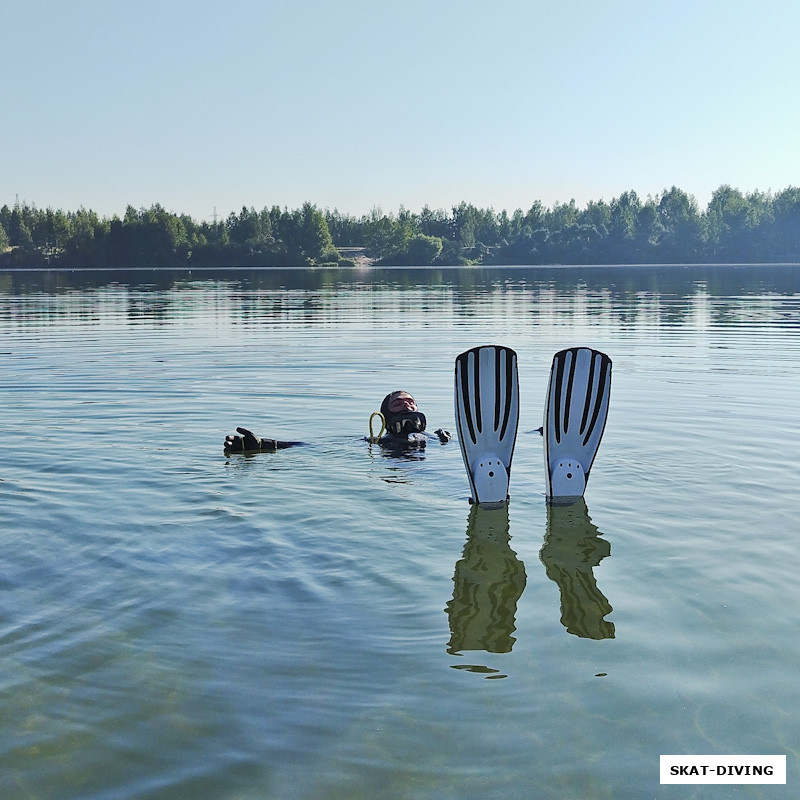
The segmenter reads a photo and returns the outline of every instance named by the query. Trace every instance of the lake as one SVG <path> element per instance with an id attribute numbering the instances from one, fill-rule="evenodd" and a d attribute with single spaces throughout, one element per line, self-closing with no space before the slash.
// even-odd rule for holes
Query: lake
<path id="1" fill-rule="evenodd" d="M 798 782 L 800 682 L 800 492 L 800 266 L 461 268 L 457 269 L 65 272 L 0 272 L 0 318 L 5 459 L 1 469 L 0 793 L 5 800 L 219 800 L 387 798 L 461 800 L 511 799 L 784 798 L 786 786 L 660 786 L 660 754 L 786 754 L 789 786 Z M 430 427 L 454 430 L 453 367 L 459 352 L 484 343 L 508 345 L 518 352 L 521 412 L 507 511 L 474 511 L 457 442 L 399 458 L 365 442 L 370 415 L 393 388 L 413 392 Z M 609 419 L 584 498 L 566 509 L 547 506 L 540 427 L 552 354 L 577 344 L 605 351 L 614 362 Z M 222 440 L 238 426 L 309 445 L 255 456 L 223 456 Z"/>

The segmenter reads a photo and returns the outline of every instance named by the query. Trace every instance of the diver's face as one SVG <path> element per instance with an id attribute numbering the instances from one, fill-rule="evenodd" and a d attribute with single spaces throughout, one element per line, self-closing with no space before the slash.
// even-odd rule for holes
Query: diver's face
<path id="1" fill-rule="evenodd" d="M 398 392 L 388 401 L 388 408 L 391 414 L 406 412 L 412 412 L 417 411 L 417 405 L 413 397 L 409 394 L 405 392 Z"/>

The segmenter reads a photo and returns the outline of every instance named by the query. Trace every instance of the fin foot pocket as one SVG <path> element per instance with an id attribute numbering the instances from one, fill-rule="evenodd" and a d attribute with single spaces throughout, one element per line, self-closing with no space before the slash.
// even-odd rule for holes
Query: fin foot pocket
<path id="1" fill-rule="evenodd" d="M 472 469 L 472 478 L 476 493 L 480 503 L 499 503 L 507 500 L 509 479 L 508 472 L 502 460 L 495 456 L 488 456 L 474 461 Z"/>
<path id="2" fill-rule="evenodd" d="M 552 461 L 550 468 L 550 496 L 558 498 L 582 497 L 586 488 L 587 477 L 580 461 L 572 458 L 565 458 Z"/>

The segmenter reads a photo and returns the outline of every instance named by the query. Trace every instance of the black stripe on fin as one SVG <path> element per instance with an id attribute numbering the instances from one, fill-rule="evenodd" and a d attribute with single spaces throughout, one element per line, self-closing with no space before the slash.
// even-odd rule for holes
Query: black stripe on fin
<path id="1" fill-rule="evenodd" d="M 475 348 L 471 351 L 473 355 L 473 396 L 475 400 L 475 414 L 474 423 L 479 434 L 482 433 L 482 412 L 481 403 L 480 380 L 480 348 Z"/>
<path id="2" fill-rule="evenodd" d="M 557 353 L 554 357 L 554 362 L 553 366 L 555 367 L 553 378 L 554 382 L 554 402 L 555 407 L 553 415 L 556 424 L 554 426 L 556 441 L 559 444 L 561 440 L 561 431 L 559 423 L 561 416 L 561 391 L 563 376 L 565 358 L 563 353 Z"/>
<path id="3" fill-rule="evenodd" d="M 500 426 L 501 404 L 501 384 L 502 362 L 502 356 L 504 351 L 500 348 L 495 349 L 495 391 L 494 414 L 494 431 L 497 432 Z"/>
<path id="4" fill-rule="evenodd" d="M 592 368 L 594 369 L 595 360 L 599 360 L 599 371 L 597 391 L 595 397 L 594 407 L 591 419 L 583 440 L 583 445 L 585 446 L 593 434 L 598 421 L 606 389 L 606 384 L 610 378 L 611 364 L 610 358 L 606 355 L 597 351 L 592 351 Z"/>
<path id="5" fill-rule="evenodd" d="M 567 351 L 572 357 L 570 361 L 569 374 L 567 381 L 566 396 L 563 407 L 563 419 L 562 428 L 565 436 L 569 430 L 569 419 L 572 401 L 572 393 L 576 368 L 577 358 L 577 347 Z"/>
<path id="6" fill-rule="evenodd" d="M 466 419 L 469 436 L 473 444 L 477 444 L 477 439 L 473 422 L 473 415 L 469 397 L 468 366 L 468 360 L 473 351 L 469 351 L 459 356 L 457 360 L 457 370 L 459 371 L 461 396 L 463 415 Z"/>
<path id="7" fill-rule="evenodd" d="M 514 369 L 515 365 L 516 353 L 512 350 L 503 347 L 502 353 L 505 355 L 505 396 L 503 406 L 503 421 L 499 439 L 502 441 L 505 437 L 508 425 L 510 421 L 513 398 L 513 381 L 515 373 Z M 498 386 L 499 384 L 499 374 L 498 376 Z"/>
<path id="8" fill-rule="evenodd" d="M 594 377 L 596 360 L 596 351 L 591 351 L 590 357 L 590 361 L 586 395 L 580 429 L 581 435 L 586 431 L 587 423 L 592 406 Z M 597 398 L 595 397 L 595 403 Z M 589 434 L 587 434 L 587 440 Z"/>

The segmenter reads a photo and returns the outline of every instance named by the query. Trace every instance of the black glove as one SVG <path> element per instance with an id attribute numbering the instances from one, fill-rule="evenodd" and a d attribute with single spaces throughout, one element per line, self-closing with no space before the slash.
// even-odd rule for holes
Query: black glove
<path id="1" fill-rule="evenodd" d="M 225 454 L 270 451 L 277 449 L 277 444 L 274 440 L 268 439 L 263 439 L 258 437 L 248 429 L 241 427 L 237 427 L 237 432 L 243 436 L 236 436 L 230 435 L 226 436 L 224 444 L 224 450 Z"/>
<path id="2" fill-rule="evenodd" d="M 452 439 L 452 434 L 445 430 L 441 429 L 437 429 L 434 433 L 438 436 L 441 443 L 446 443 Z"/>

